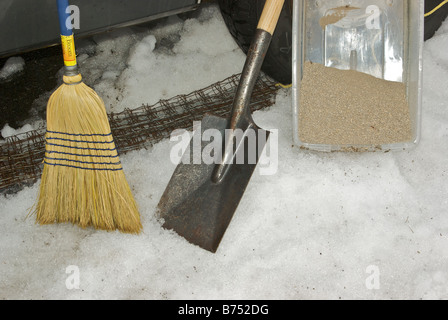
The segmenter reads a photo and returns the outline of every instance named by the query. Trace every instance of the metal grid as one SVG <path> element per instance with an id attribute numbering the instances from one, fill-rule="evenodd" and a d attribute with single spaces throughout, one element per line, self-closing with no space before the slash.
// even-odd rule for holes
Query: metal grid
<path id="1" fill-rule="evenodd" d="M 177 129 L 192 129 L 193 121 L 200 121 L 206 113 L 209 113 L 224 117 L 229 114 L 240 76 L 237 74 L 203 89 L 195 91 L 186 95 L 179 95 L 167 100 L 161 100 L 153 105 L 144 105 L 135 109 L 126 109 L 122 112 L 109 114 L 109 120 L 115 143 L 120 154 L 148 147 L 170 136 L 171 132 Z M 35 183 L 40 177 L 43 167 L 42 163 L 45 153 L 45 128 L 35 130 L 7 138 L 4 144 L 0 145 L 0 193 L 14 193 L 26 186 Z M 252 111 L 263 109 L 274 105 L 275 93 L 278 89 L 277 83 L 261 73 L 250 101 Z"/>

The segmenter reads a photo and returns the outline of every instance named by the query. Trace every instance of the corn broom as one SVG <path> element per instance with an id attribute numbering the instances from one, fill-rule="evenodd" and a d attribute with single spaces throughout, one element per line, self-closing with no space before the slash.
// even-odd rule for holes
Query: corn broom
<path id="1" fill-rule="evenodd" d="M 83 228 L 90 227 L 106 230 L 118 230 L 125 233 L 139 233 L 142 228 L 138 209 L 130 188 L 126 180 L 116 147 L 112 135 L 104 103 L 97 93 L 82 82 L 82 77 L 78 72 L 75 52 L 73 31 L 68 22 L 68 0 L 57 0 L 65 69 L 63 83 L 50 97 L 47 107 L 47 126 L 44 165 L 38 199 L 35 208 L 36 220 L 38 224 L 71 223 L 76 224 Z"/>

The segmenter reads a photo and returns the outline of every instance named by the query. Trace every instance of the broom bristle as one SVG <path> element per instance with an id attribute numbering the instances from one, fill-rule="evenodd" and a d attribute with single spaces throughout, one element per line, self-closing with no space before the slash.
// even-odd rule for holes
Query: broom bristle
<path id="1" fill-rule="evenodd" d="M 113 139 L 107 115 L 103 101 L 90 87 L 81 82 L 82 77 L 78 75 L 72 77 L 64 76 L 64 83 L 52 95 L 48 102 L 47 114 L 46 152 L 38 200 L 35 208 L 36 220 L 39 224 L 63 223 L 70 222 L 84 228 L 91 226 L 97 229 L 110 230 L 117 230 L 127 233 L 139 233 L 142 227 L 137 206 L 124 174 Z"/>

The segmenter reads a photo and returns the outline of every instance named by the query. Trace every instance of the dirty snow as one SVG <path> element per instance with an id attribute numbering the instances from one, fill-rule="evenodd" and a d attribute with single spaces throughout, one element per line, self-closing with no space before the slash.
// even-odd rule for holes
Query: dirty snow
<path id="1" fill-rule="evenodd" d="M 16 194 L 0 197 L 0 299 L 448 299 L 448 118 L 447 105 L 448 61 L 446 55 L 448 36 L 448 21 L 441 31 L 424 45 L 424 104 L 421 142 L 415 150 L 383 154 L 328 154 L 304 152 L 292 146 L 291 92 L 288 88 L 280 91 L 272 108 L 254 114 L 255 122 L 265 129 L 279 129 L 279 165 L 277 174 L 270 176 L 254 175 L 216 254 L 212 254 L 188 243 L 172 232 L 163 229 L 155 217 L 156 206 L 175 167 L 169 159 L 171 144 L 167 139 L 148 150 L 131 152 L 121 157 L 125 172 L 141 210 L 144 232 L 139 236 L 83 229 L 70 225 L 37 226 L 26 214 L 36 199 L 39 183 Z M 106 96 L 108 108 L 115 111 L 198 89 L 240 71 L 245 59 L 229 36 L 217 8 L 211 5 L 195 19 L 184 21 L 173 18 L 151 30 L 132 33 L 126 30 L 102 36 L 102 40 L 85 47 L 83 65 L 94 78 L 95 88 Z M 113 64 L 105 65 L 111 48 L 119 52 Z M 79 271 L 79 283 L 72 281 Z"/>
<path id="2" fill-rule="evenodd" d="M 25 64 L 25 60 L 21 57 L 11 57 L 6 61 L 4 65 L 0 70 L 0 80 L 6 80 L 13 76 L 15 74 L 20 72 L 24 70 Z"/>

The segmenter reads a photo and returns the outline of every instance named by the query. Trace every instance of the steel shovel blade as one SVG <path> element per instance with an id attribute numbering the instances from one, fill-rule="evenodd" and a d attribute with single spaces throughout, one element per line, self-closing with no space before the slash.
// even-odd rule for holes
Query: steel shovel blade
<path id="1" fill-rule="evenodd" d="M 243 144 L 236 142 L 233 162 L 229 165 L 223 178 L 218 182 L 213 182 L 212 177 L 216 163 L 201 160 L 198 164 L 198 154 L 203 155 L 210 152 L 210 140 L 201 138 L 213 129 L 225 139 L 229 120 L 215 116 L 207 115 L 202 120 L 200 130 L 196 130 L 189 146 L 184 153 L 183 160 L 176 168 L 158 205 L 158 216 L 163 219 L 163 227 L 174 231 L 191 243 L 214 253 L 217 249 L 245 191 L 269 136 L 269 131 L 258 128 L 253 123 L 242 131 L 242 140 Z M 220 154 L 211 154 L 216 159 L 221 159 L 223 150 Z M 199 141 L 200 148 L 193 145 Z"/>

